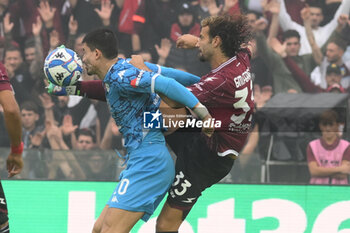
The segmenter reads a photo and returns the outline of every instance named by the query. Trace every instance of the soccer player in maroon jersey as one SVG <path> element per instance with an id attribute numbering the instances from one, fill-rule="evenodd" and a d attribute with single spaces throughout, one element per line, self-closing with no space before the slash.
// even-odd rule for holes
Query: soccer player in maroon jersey
<path id="1" fill-rule="evenodd" d="M 175 181 L 169 191 L 168 198 L 157 220 L 156 232 L 177 232 L 181 224 L 201 194 L 205 189 L 218 182 L 228 174 L 233 166 L 234 160 L 239 154 L 245 143 L 249 132 L 254 105 L 252 89 L 252 82 L 250 72 L 250 51 L 247 45 L 252 36 L 245 18 L 241 16 L 232 17 L 228 16 L 218 16 L 204 19 L 201 23 L 200 39 L 192 35 L 183 35 L 177 42 L 177 46 L 181 48 L 200 48 L 200 60 L 210 62 L 212 70 L 201 78 L 199 82 L 188 87 L 191 91 L 209 111 L 214 119 L 221 121 L 221 128 L 216 128 L 213 136 L 208 137 L 198 132 L 188 132 L 190 129 L 180 129 L 167 137 L 167 141 L 177 156 Z"/>
<path id="2" fill-rule="evenodd" d="M 251 38 L 251 32 L 246 20 L 243 16 L 215 16 L 203 19 L 200 38 L 190 35 L 183 35 L 177 42 L 177 46 L 181 48 L 200 48 L 200 60 L 209 62 L 212 68 L 211 72 L 204 76 L 196 83 L 188 87 L 192 92 L 208 109 L 214 119 L 221 121 L 221 128 L 216 128 L 213 135 L 209 137 L 196 130 L 187 128 L 180 129 L 166 138 L 167 142 L 173 150 L 177 156 L 175 168 L 176 172 L 175 180 L 171 188 L 166 202 L 157 220 L 156 232 L 176 232 L 203 191 L 207 188 L 218 182 L 229 173 L 237 156 L 245 144 L 251 124 L 251 120 L 254 106 L 252 90 L 252 82 L 250 74 L 250 51 L 248 43 Z M 77 94 L 105 101 L 104 93 L 100 81 L 84 81 L 78 83 L 77 87 L 70 87 L 69 93 L 65 89 L 64 94 Z M 131 61 L 130 63 L 139 68 L 149 70 L 146 65 Z M 167 99 L 167 101 L 173 108 L 176 104 Z M 161 108 L 163 115 L 167 115 L 166 108 Z M 184 113 L 184 109 L 178 109 L 179 113 Z M 171 110 L 170 114 L 177 113 Z"/>
<path id="3" fill-rule="evenodd" d="M 21 140 L 22 133 L 21 118 L 19 108 L 14 96 L 13 90 L 10 84 L 8 76 L 4 65 L 0 62 L 0 105 L 2 106 L 4 114 L 5 124 L 8 132 L 11 145 L 11 151 L 7 159 L 7 164 L 8 176 L 11 177 L 17 174 L 19 174 L 22 169 L 23 165 L 22 154 L 23 148 L 23 144 Z M 3 189 L 0 182 L 0 233 L 5 232 L 9 232 L 8 218 L 7 207 L 6 201 Z"/>

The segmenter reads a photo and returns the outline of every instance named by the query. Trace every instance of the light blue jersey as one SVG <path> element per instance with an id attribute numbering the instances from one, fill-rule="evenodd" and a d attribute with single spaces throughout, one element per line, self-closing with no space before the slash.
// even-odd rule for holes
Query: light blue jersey
<path id="1" fill-rule="evenodd" d="M 138 212 L 144 212 L 142 220 L 147 221 L 166 194 L 174 178 L 174 165 L 170 154 L 166 146 L 164 137 L 160 129 L 143 130 L 143 113 L 157 111 L 160 104 L 160 99 L 158 95 L 154 93 L 154 88 L 155 78 L 159 75 L 155 73 L 142 71 L 136 68 L 123 59 L 119 59 L 110 69 L 106 75 L 103 83 L 106 93 L 106 97 L 112 116 L 120 128 L 119 130 L 123 135 L 128 155 L 127 158 L 127 166 L 120 175 L 120 181 L 114 191 L 107 204 L 111 208 L 116 208 Z"/>
<path id="2" fill-rule="evenodd" d="M 164 138 L 160 130 L 154 129 L 150 132 L 143 128 L 143 112 L 156 112 L 160 104 L 160 99 L 158 95 L 154 93 L 154 82 L 158 74 L 151 72 L 145 72 L 136 68 L 123 59 L 119 59 L 116 64 L 114 64 L 104 78 L 104 85 L 107 101 L 110 108 L 111 114 L 119 128 L 119 130 L 123 135 L 125 142 L 125 146 L 128 152 L 129 152 L 139 147 L 145 136 L 149 133 L 148 138 L 152 137 L 152 140 L 164 141 Z"/>

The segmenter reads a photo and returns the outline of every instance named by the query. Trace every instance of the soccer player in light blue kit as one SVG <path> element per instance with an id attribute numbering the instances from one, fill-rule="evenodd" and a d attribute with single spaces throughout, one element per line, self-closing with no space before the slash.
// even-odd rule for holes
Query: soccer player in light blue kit
<path id="1" fill-rule="evenodd" d="M 108 29 L 98 29 L 86 35 L 83 41 L 83 63 L 89 75 L 96 74 L 103 82 L 106 97 L 112 116 L 115 120 L 125 140 L 127 166 L 120 176 L 120 181 L 95 224 L 92 233 L 110 233 L 129 232 L 139 219 L 147 221 L 170 187 L 174 177 L 174 164 L 166 147 L 164 137 L 160 129 L 143 129 L 143 118 L 144 112 L 155 112 L 159 109 L 160 99 L 157 93 L 188 107 L 204 121 L 212 119 L 208 111 L 196 97 L 183 86 L 174 80 L 153 72 L 147 72 L 134 67 L 126 60 L 118 58 L 117 39 L 112 31 Z M 214 132 L 212 128 L 203 128 L 204 133 L 210 135 Z"/>

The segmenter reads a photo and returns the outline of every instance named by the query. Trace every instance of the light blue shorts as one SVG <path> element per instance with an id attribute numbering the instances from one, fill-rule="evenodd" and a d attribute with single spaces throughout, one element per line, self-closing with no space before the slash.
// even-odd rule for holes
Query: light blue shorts
<path id="1" fill-rule="evenodd" d="M 141 220 L 147 221 L 164 197 L 173 182 L 174 176 L 174 163 L 168 150 L 164 143 L 153 143 L 145 142 L 140 145 L 140 147 L 130 153 L 126 168 L 120 175 L 120 181 L 117 186 L 108 202 L 109 207 L 122 209 L 130 211 L 141 212 L 145 212 Z"/>

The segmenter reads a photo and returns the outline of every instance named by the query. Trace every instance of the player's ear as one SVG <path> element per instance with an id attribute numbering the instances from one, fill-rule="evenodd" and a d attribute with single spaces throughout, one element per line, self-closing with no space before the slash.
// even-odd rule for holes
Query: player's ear
<path id="1" fill-rule="evenodd" d="M 222 42 L 220 37 L 219 36 L 216 36 L 212 39 L 212 43 L 214 47 L 219 47 L 220 46 Z"/>
<path id="2" fill-rule="evenodd" d="M 95 58 L 98 59 L 102 57 L 102 55 L 103 55 L 101 50 L 97 49 L 95 49 Z"/>

